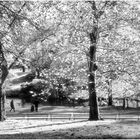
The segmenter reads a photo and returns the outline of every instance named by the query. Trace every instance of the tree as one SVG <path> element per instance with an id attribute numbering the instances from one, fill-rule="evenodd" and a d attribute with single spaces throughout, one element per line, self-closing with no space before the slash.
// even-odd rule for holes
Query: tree
<path id="1" fill-rule="evenodd" d="M 97 68 L 97 55 L 96 57 L 97 52 L 97 48 L 105 47 L 105 45 L 110 47 L 114 47 L 113 43 L 115 42 L 111 41 L 116 37 L 116 35 L 123 24 L 124 27 L 126 25 L 126 21 L 130 22 L 133 16 L 129 18 L 129 14 L 133 11 L 130 7 L 130 5 L 124 2 L 108 1 L 99 2 L 95 1 L 90 1 L 85 3 L 90 3 L 91 7 L 87 10 L 88 9 L 81 9 L 84 7 L 80 6 L 84 3 L 77 3 L 79 2 L 72 3 L 68 2 L 68 8 L 66 7 L 64 8 L 66 17 L 70 18 L 66 20 L 64 24 L 67 30 L 64 32 L 65 36 L 63 39 L 65 39 L 68 44 L 73 44 L 77 47 L 82 47 L 86 44 L 83 43 L 85 40 L 87 47 L 89 42 L 84 37 L 88 31 L 88 35 L 90 43 L 89 53 L 87 53 L 89 64 L 89 68 L 88 73 L 89 79 L 90 109 L 90 115 L 89 119 L 92 120 L 98 120 L 99 118 L 99 113 L 97 100 L 96 87 L 96 83 L 95 78 L 96 74 L 95 72 Z M 88 21 L 89 22 L 93 21 L 90 25 L 83 21 Z M 110 43 L 107 43 L 103 40 L 106 40 Z M 90 13 L 90 17 L 89 14 L 87 17 L 87 13 Z M 119 47 L 121 46 L 117 45 L 115 46 Z M 117 38 L 115 41 L 118 42 Z M 123 12 L 126 10 L 128 12 Z M 61 31 L 62 35 L 64 34 Z M 68 22 L 67 24 L 66 22 L 67 20 Z M 118 5 L 116 4 L 119 3 Z M 69 21 L 71 18 L 70 22 Z M 62 26 L 63 28 L 63 23 Z M 67 33 L 70 32 L 69 34 Z M 79 42 L 77 43 L 74 42 Z"/>
<path id="2" fill-rule="evenodd" d="M 4 98 L 5 98 L 3 91 L 2 93 L 2 86 L 8 74 L 7 62 L 6 62 L 2 48 L 2 45 L 0 41 L 0 121 L 4 121 L 5 119 L 5 105 L 4 107 L 5 103 L 4 104 L 5 100 Z"/>
<path id="3" fill-rule="evenodd" d="M 36 72 L 36 77 L 39 78 L 40 78 L 41 75 L 39 74 L 41 74 L 43 70 L 47 70 L 49 69 L 52 62 L 51 57 L 48 57 L 52 54 L 48 52 L 50 51 L 44 48 L 41 48 L 41 46 L 38 48 L 42 49 L 38 51 L 38 49 L 34 49 L 34 51 L 31 50 L 30 53 L 33 54 L 29 57 L 31 57 L 30 60 L 29 64 L 31 69 L 32 69 L 32 71 Z"/>
<path id="4" fill-rule="evenodd" d="M 52 27 L 45 27 L 36 21 L 38 21 L 38 12 L 41 12 L 38 8 L 42 6 L 46 6 L 46 11 L 53 6 L 55 2 L 46 2 L 45 4 L 40 2 L 38 4 L 30 2 L 22 2 L 24 1 L 17 2 L 1 1 L 0 4 L 0 11 L 1 9 L 0 16 L 0 26 L 1 24 L 0 31 L 0 41 L 2 45 L 0 45 L 1 66 L 1 75 L 0 94 L 0 98 L 1 96 L 0 103 L 1 103 L 0 110 L 0 121 L 4 121 L 4 110 L 5 112 L 4 105 L 4 99 L 3 84 L 8 74 L 8 70 L 12 67 L 19 58 L 20 57 L 22 58 L 25 51 L 30 45 L 37 41 L 42 41 L 55 34 L 56 30 L 55 31 L 55 27 L 59 25 L 61 23 L 55 22 Z M 9 53 L 15 56 L 13 61 L 8 67 L 6 60 L 4 56 L 6 56 L 6 52 L 7 54 Z M 38 7 L 34 9 L 30 7 Z M 32 15 L 35 12 L 36 14 Z M 34 10 L 38 10 L 36 11 L 32 11 Z M 16 53 L 14 53 L 15 51 L 16 49 Z M 30 14 L 31 11 L 32 14 Z M 12 47 L 15 46 L 17 47 Z"/>
<path id="5" fill-rule="evenodd" d="M 90 115 L 89 119 L 92 120 L 98 120 L 99 118 L 99 113 L 97 99 L 96 89 L 95 83 L 96 85 L 95 76 L 95 71 L 97 70 L 96 57 L 96 52 L 97 46 L 99 43 L 100 31 L 102 27 L 103 19 L 106 19 L 107 23 L 107 25 L 106 25 L 108 30 L 111 30 L 112 26 L 108 25 L 110 22 L 106 17 L 104 14 L 107 14 L 112 11 L 110 9 L 116 5 L 116 2 L 106 1 L 102 2 L 88 1 L 90 2 L 85 2 L 91 4 L 91 7 L 88 6 L 81 2 L 70 3 L 69 1 L 68 5 L 70 7 L 67 11 L 67 9 L 65 6 L 66 17 L 68 17 L 72 20 L 66 24 L 66 22 L 65 21 L 65 26 L 68 25 L 68 30 L 70 33 L 65 32 L 65 38 L 69 44 L 75 45 L 78 47 L 88 46 L 89 41 L 90 43 L 90 48 L 86 50 L 90 50 L 89 51 L 87 54 L 89 63 L 88 78 L 89 76 L 89 92 L 90 96 L 89 100 L 90 110 Z M 88 34 L 89 39 L 85 38 L 86 34 Z M 84 41 L 87 43 L 86 45 L 83 43 Z M 82 3 L 83 5 L 87 8 L 82 7 Z M 65 20 L 68 21 L 70 20 Z M 87 22 L 88 20 L 88 24 Z M 91 22 L 92 20 L 92 24 Z"/>
<path id="6" fill-rule="evenodd" d="M 93 13 L 94 18 L 93 20 L 93 24 L 92 31 L 89 35 L 90 40 L 91 44 L 89 50 L 89 59 L 90 57 L 89 66 L 89 76 L 88 74 L 89 80 L 89 103 L 90 109 L 89 120 L 98 120 L 100 119 L 99 115 L 98 102 L 97 98 L 96 91 L 95 81 L 96 75 L 95 71 L 97 70 L 96 59 L 96 55 L 97 45 L 99 37 L 99 21 L 102 15 L 103 15 L 105 11 L 104 7 L 105 8 L 109 7 L 114 6 L 116 5 L 116 1 L 111 2 L 109 1 L 105 1 L 102 8 L 101 9 L 101 10 L 98 9 L 95 1 L 89 1 L 89 2 L 91 5 Z"/>
<path id="7" fill-rule="evenodd" d="M 3 33 L 0 39 L 0 76 L 1 74 L 0 81 L 0 121 L 4 121 L 5 119 L 5 96 L 3 90 L 2 92 L 3 86 L 3 85 L 8 74 L 8 69 L 7 62 L 4 55 L 3 46 L 2 40 L 6 33 L 7 35 L 7 32 L 5 31 L 1 32 L 3 31 L 0 32 Z M 5 20 L 6 23 L 7 21 L 6 22 L 7 18 L 8 17 L 4 17 L 6 16 L 5 13 L 8 10 L 6 9 L 10 10 L 2 3 L 4 2 L 0 2 L 0 7 L 2 10 L 1 14 L 1 18 L 4 19 L 4 20 L 2 20 L 2 22 L 0 24 L 3 24 L 3 22 Z M 13 18 L 12 16 L 9 15 L 11 14 L 9 13 L 6 15 L 10 17 L 9 20 L 12 17 L 12 20 L 10 20 L 10 24 L 9 24 L 8 28 L 11 28 L 9 27 L 13 26 L 13 22 L 15 21 L 15 14 Z M 23 4 L 23 6 L 18 12 L 19 14 L 21 10 L 24 6 Z M 5 29 L 3 28 L 2 28 L 3 30 Z"/>
<path id="8" fill-rule="evenodd" d="M 135 56 L 132 60 L 131 56 L 127 57 L 127 55 L 131 54 L 130 52 L 125 55 L 121 52 L 117 53 L 116 49 L 117 47 L 123 49 L 124 45 L 121 46 L 120 43 L 124 39 L 126 39 L 125 35 L 120 36 L 117 34 L 122 34 L 121 27 L 119 26 L 133 25 L 132 29 L 135 28 L 139 29 L 139 25 L 134 27 L 134 25 L 138 25 L 138 18 L 136 21 L 136 16 L 133 20 L 133 14 L 134 9 L 128 4 L 124 2 L 108 1 L 94 1 L 79 2 L 24 2 L 0 2 L 0 7 L 3 12 L 1 19 L 2 31 L 0 34 L 3 36 L 1 40 L 4 45 L 4 49 L 9 51 L 13 53 L 14 57 L 13 64 L 19 58 L 25 61 L 27 60 L 38 72 L 38 76 L 42 73 L 46 79 L 50 80 L 51 86 L 53 79 L 54 75 L 60 77 L 74 80 L 78 79 L 79 85 L 84 78 L 84 83 L 86 83 L 85 77 L 88 72 L 89 100 L 90 109 L 89 116 L 89 120 L 96 120 L 100 119 L 98 105 L 96 87 L 97 82 L 96 78 L 96 69 L 98 72 L 100 68 L 103 70 L 112 71 L 117 74 L 121 71 L 123 71 L 123 68 L 119 70 L 118 66 L 120 61 L 125 64 L 126 60 L 129 59 L 130 61 L 125 66 L 125 71 L 129 70 L 130 73 L 133 69 L 136 74 L 136 70 L 134 70 L 134 65 L 131 69 L 127 66 L 133 63 Z M 99 62 L 99 55 L 103 55 L 105 62 L 104 64 Z M 117 54 L 109 54 L 105 53 L 106 49 L 113 49 L 115 50 L 108 53 L 115 53 Z M 122 59 L 114 59 L 115 56 L 120 56 Z M 78 75 L 82 75 L 84 77 L 81 81 Z M 107 75 L 106 79 L 108 80 L 111 78 Z M 33 57 L 31 57 L 31 52 L 33 52 Z M 114 61 L 109 63 L 110 59 Z M 72 59 L 74 55 L 76 59 Z M 16 46 L 11 48 L 10 50 L 11 46 Z M 88 64 L 85 61 L 87 59 Z M 88 70 L 85 68 L 88 66 Z M 137 69 L 138 71 L 138 64 Z"/>

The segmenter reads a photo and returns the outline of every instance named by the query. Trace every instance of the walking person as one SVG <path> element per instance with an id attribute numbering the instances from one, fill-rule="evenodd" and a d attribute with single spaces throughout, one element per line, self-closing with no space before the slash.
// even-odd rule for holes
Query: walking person
<path id="1" fill-rule="evenodd" d="M 34 112 L 34 105 L 32 103 L 31 108 L 31 112 Z"/>
<path id="2" fill-rule="evenodd" d="M 10 108 L 11 106 L 10 112 L 13 110 L 15 113 L 15 108 L 13 98 L 10 103 Z"/>

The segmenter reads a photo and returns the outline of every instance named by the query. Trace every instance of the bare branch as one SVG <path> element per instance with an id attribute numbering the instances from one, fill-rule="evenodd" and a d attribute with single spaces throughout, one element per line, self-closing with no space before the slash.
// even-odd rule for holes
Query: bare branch
<path id="1" fill-rule="evenodd" d="M 24 3 L 21 7 L 20 9 L 14 17 L 12 21 L 9 25 L 10 28 L 14 23 L 17 18 L 17 16 L 16 15 L 20 13 L 26 4 L 26 2 L 24 2 Z"/>

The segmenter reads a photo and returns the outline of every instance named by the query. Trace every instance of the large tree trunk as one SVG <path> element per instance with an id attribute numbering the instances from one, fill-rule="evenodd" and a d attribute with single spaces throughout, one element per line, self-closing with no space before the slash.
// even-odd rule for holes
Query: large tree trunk
<path id="1" fill-rule="evenodd" d="M 2 94 L 2 89 L 0 89 L 0 96 L 1 94 L 0 99 L 0 121 L 4 121 L 6 118 L 5 105 L 5 96 L 6 95 Z"/>
<path id="2" fill-rule="evenodd" d="M 5 110 L 5 95 L 2 90 L 2 87 L 5 80 L 8 74 L 7 63 L 4 56 L 2 48 L 2 45 L 0 41 L 0 121 L 4 121 L 6 117 Z"/>
<path id="3" fill-rule="evenodd" d="M 97 68 L 95 61 L 96 63 L 96 48 L 97 42 L 99 35 L 98 24 L 99 26 L 99 20 L 104 13 L 104 10 L 108 3 L 109 3 L 115 6 L 116 5 L 116 1 L 114 4 L 114 2 L 110 3 L 109 1 L 106 1 L 103 7 L 105 7 L 101 10 L 97 9 L 98 7 L 96 5 L 96 1 L 94 0 L 90 0 L 92 1 L 88 1 L 91 5 L 92 10 L 94 18 L 93 19 L 93 25 L 92 32 L 90 34 L 90 44 L 91 42 L 89 53 L 90 62 L 89 63 L 89 79 L 88 77 L 89 83 L 89 104 L 90 108 L 89 115 L 89 120 L 98 120 L 99 118 L 99 114 L 98 103 L 96 91 L 95 86 L 95 78 L 96 74 L 95 72 Z"/>
<path id="4" fill-rule="evenodd" d="M 93 27 L 93 30 L 91 34 L 90 32 L 90 41 L 91 43 L 89 53 L 90 62 L 89 63 L 89 86 L 88 84 L 89 88 L 89 104 L 90 108 L 89 115 L 89 120 L 99 120 L 99 116 L 98 101 L 96 91 L 95 82 L 96 84 L 95 80 L 96 72 L 95 72 L 97 69 L 96 62 L 95 64 L 96 60 L 96 44 L 98 27 L 94 26 L 96 27 Z"/>

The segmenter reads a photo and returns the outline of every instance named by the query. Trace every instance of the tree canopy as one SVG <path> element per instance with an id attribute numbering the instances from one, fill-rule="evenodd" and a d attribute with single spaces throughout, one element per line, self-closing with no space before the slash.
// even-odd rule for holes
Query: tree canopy
<path id="1" fill-rule="evenodd" d="M 87 86 L 94 81 L 97 95 L 103 97 L 108 96 L 109 88 L 111 88 L 112 95 L 115 97 L 130 97 L 139 94 L 139 53 L 140 49 L 139 46 L 140 38 L 139 34 L 140 28 L 139 24 L 140 4 L 138 1 L 91 1 L 40 1 L 36 2 L 32 1 L 0 1 L 0 41 L 2 49 L 2 53 L 8 65 L 6 66 L 9 71 L 17 61 L 21 64 L 31 69 L 31 71 L 36 73 L 37 78 L 41 78 L 50 82 L 50 86 L 61 83 L 63 86 L 65 79 L 75 82 L 77 87 L 80 86 Z M 64 79 L 61 82 L 57 79 Z M 87 92 L 83 93 L 87 95 Z"/>

